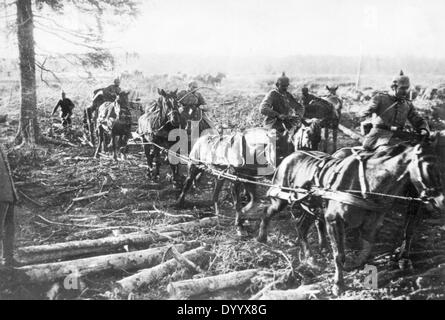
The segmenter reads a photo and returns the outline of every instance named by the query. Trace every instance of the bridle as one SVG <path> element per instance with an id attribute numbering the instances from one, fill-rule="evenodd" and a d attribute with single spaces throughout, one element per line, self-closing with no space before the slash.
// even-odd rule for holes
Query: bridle
<path id="1" fill-rule="evenodd" d="M 171 119 L 172 114 L 176 111 L 174 107 L 174 99 L 170 97 L 168 98 L 164 96 L 161 97 L 162 102 L 162 106 L 159 108 L 160 118 L 162 119 L 164 118 L 163 114 L 162 116 L 163 110 L 169 110 L 165 115 L 165 117 L 167 120 L 161 127 L 157 129 L 157 131 L 161 131 L 167 124 L 172 123 L 173 119 Z M 168 107 L 167 102 L 168 100 L 172 105 L 172 107 Z"/>
<path id="2" fill-rule="evenodd" d="M 416 145 L 414 152 L 414 156 L 411 161 L 408 165 L 405 171 L 397 180 L 398 181 L 402 179 L 405 175 L 409 173 L 411 181 L 419 193 L 420 198 L 425 202 L 430 202 L 434 199 L 434 195 L 438 193 L 443 192 L 443 187 L 429 187 L 426 185 L 422 176 L 422 163 L 426 161 L 427 158 L 432 158 L 436 159 L 435 155 L 428 155 L 420 156 L 422 153 L 420 145 Z"/>

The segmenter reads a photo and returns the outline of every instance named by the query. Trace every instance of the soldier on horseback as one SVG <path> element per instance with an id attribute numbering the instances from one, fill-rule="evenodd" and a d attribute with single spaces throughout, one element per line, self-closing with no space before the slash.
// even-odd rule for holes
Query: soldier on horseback
<path id="1" fill-rule="evenodd" d="M 363 143 L 363 147 L 368 150 L 373 150 L 382 145 L 393 145 L 400 142 L 403 135 L 403 130 L 407 120 L 410 122 L 419 135 L 427 137 L 431 134 L 427 121 L 420 116 L 415 109 L 413 103 L 408 99 L 408 95 L 410 86 L 410 79 L 401 71 L 399 75 L 394 78 L 391 87 L 393 94 L 379 93 L 373 97 L 371 104 L 364 110 L 360 116 L 365 117 L 373 115 L 372 119 L 368 125 L 369 133 L 367 134 Z"/>
<path id="2" fill-rule="evenodd" d="M 427 121 L 420 116 L 415 109 L 413 104 L 408 98 L 410 83 L 410 79 L 401 71 L 399 75 L 394 78 L 391 87 L 393 94 L 381 93 L 374 96 L 371 103 L 367 109 L 363 111 L 361 116 L 366 117 L 372 114 L 374 118 L 368 123 L 370 130 L 363 142 L 363 148 L 366 150 L 375 150 L 379 147 L 385 145 L 394 145 L 405 140 L 413 140 L 413 138 L 426 138 L 430 136 L 430 130 Z M 399 266 L 404 269 L 409 262 L 408 256 L 413 232 L 415 227 L 419 221 L 419 210 L 421 206 L 420 202 L 411 201 L 408 207 L 404 229 L 404 240 L 399 250 Z M 417 132 L 417 134 L 408 134 L 402 130 L 408 120 Z M 414 186 L 410 185 L 407 191 L 407 195 L 413 197 L 419 196 Z"/>
<path id="3" fill-rule="evenodd" d="M 94 144 L 94 134 L 93 134 L 95 130 L 94 126 L 96 122 L 98 116 L 97 111 L 101 104 L 105 102 L 114 102 L 119 95 L 121 91 L 119 78 L 116 78 L 113 84 L 106 87 L 94 90 L 94 95 L 92 105 L 84 110 L 84 117 L 83 121 L 84 125 L 84 130 L 89 133 L 91 142 Z"/>
<path id="4" fill-rule="evenodd" d="M 276 85 L 276 89 L 270 91 L 262 101 L 260 107 L 260 112 L 266 117 L 264 121 L 264 127 L 270 129 L 274 129 L 281 133 L 294 127 L 299 127 L 304 113 L 304 107 L 294 98 L 292 94 L 287 91 L 290 83 L 289 79 L 283 72 L 282 76 L 277 79 Z"/>
<path id="5" fill-rule="evenodd" d="M 106 101 L 113 102 L 119 94 L 121 92 L 120 83 L 120 79 L 116 77 L 113 84 L 108 86 L 104 88 L 101 88 L 94 90 L 94 92 L 93 104 L 100 94 L 102 96 L 105 102 Z"/>
<path id="6" fill-rule="evenodd" d="M 260 105 L 260 112 L 265 116 L 264 125 L 266 129 L 275 130 L 277 134 L 277 148 L 276 152 L 277 156 L 277 164 L 287 155 L 293 152 L 292 146 L 287 138 L 293 135 L 289 132 L 295 132 L 301 125 L 304 112 L 304 107 L 287 91 L 290 81 L 283 71 L 282 76 L 277 79 L 276 85 L 276 89 L 271 90 L 264 98 Z"/>
<path id="7" fill-rule="evenodd" d="M 188 128 L 190 128 L 190 121 L 199 121 L 199 127 L 200 131 L 214 127 L 212 123 L 205 113 L 206 109 L 203 107 L 207 104 L 204 98 L 198 91 L 198 85 L 196 81 L 191 81 L 188 86 L 188 90 L 184 90 L 178 93 L 178 100 L 181 104 L 183 106 L 182 111 L 188 121 Z"/>

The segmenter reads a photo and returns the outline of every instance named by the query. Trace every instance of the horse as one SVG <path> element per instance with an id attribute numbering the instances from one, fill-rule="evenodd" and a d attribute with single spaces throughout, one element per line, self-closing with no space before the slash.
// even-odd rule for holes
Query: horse
<path id="1" fill-rule="evenodd" d="M 84 109 L 83 122 L 84 131 L 88 133 L 91 143 L 95 146 L 95 137 L 94 133 L 96 132 L 96 124 L 98 116 L 98 110 L 100 106 L 106 102 L 114 102 L 117 97 L 115 96 L 104 95 L 100 88 L 94 91 L 94 96 L 93 101 L 91 105 Z"/>
<path id="2" fill-rule="evenodd" d="M 163 89 L 158 89 L 159 97 L 155 104 L 142 115 L 138 120 L 138 128 L 137 132 L 142 138 L 144 145 L 144 151 L 146 158 L 148 167 L 147 176 L 152 179 L 159 180 L 160 176 L 161 156 L 161 150 L 155 144 L 168 149 L 177 142 L 169 140 L 170 131 L 186 125 L 184 118 L 180 115 L 177 97 L 177 91 L 166 91 Z M 170 166 L 173 174 L 173 181 L 178 183 L 178 165 L 170 162 Z"/>
<path id="3" fill-rule="evenodd" d="M 362 249 L 358 258 L 349 268 L 361 266 L 367 259 L 371 252 L 377 230 L 381 227 L 385 214 L 385 210 L 391 207 L 395 200 L 390 196 L 404 196 L 412 186 L 426 203 L 428 209 L 444 210 L 444 196 L 438 168 L 437 160 L 433 149 L 427 143 L 408 144 L 402 143 L 397 145 L 381 147 L 374 153 L 364 153 L 352 150 L 353 155 L 334 157 L 323 153 L 298 151 L 284 159 L 278 168 L 273 179 L 274 187 L 269 190 L 269 194 L 273 194 L 275 189 L 283 187 L 298 188 L 310 188 L 316 186 L 323 187 L 326 192 L 310 196 L 306 199 L 302 199 L 301 203 L 320 208 L 323 202 L 327 202 L 327 206 L 323 216 L 327 226 L 327 232 L 331 241 L 335 266 L 334 284 L 332 291 L 336 296 L 344 290 L 343 272 L 345 260 L 345 223 L 352 229 L 360 228 L 362 236 Z M 258 237 L 258 241 L 267 241 L 267 226 L 272 216 L 287 207 L 287 201 L 274 196 L 262 219 Z M 388 195 L 382 198 L 381 194 Z M 325 190 L 335 190 L 330 192 Z"/>
<path id="4" fill-rule="evenodd" d="M 324 129 L 324 138 L 323 151 L 327 153 L 327 147 L 329 136 L 329 129 L 332 130 L 333 142 L 333 146 L 334 152 L 337 148 L 337 144 L 338 128 L 340 120 L 341 114 L 342 102 L 340 98 L 334 94 L 332 94 L 323 99 L 319 98 L 306 101 L 305 106 L 305 111 L 304 118 L 316 118 L 322 120 L 321 124 Z M 337 88 L 329 88 L 331 92 L 335 92 Z"/>
<path id="5" fill-rule="evenodd" d="M 206 83 L 211 85 L 215 87 L 215 86 L 220 85 L 222 81 L 226 76 L 224 73 L 218 72 L 216 76 L 208 75 L 206 81 Z"/>
<path id="6" fill-rule="evenodd" d="M 203 171 L 202 164 L 217 170 L 227 170 L 228 174 L 244 178 L 253 182 L 255 176 L 269 176 L 273 174 L 274 169 L 280 161 L 281 154 L 277 154 L 277 149 L 289 155 L 295 148 L 302 149 L 316 149 L 321 139 L 321 129 L 318 118 L 305 121 L 299 130 L 292 130 L 283 137 L 277 139 L 277 134 L 275 130 L 271 132 L 263 128 L 257 128 L 249 129 L 244 132 L 237 132 L 230 135 L 206 135 L 199 138 L 190 153 L 190 157 L 193 161 L 188 164 L 188 174 L 181 193 L 176 206 L 183 207 L 185 196 L 196 176 Z M 245 237 L 248 233 L 243 229 L 242 217 L 257 208 L 258 204 L 256 193 L 256 184 L 244 183 L 244 187 L 249 197 L 249 203 L 241 208 L 240 195 L 241 183 L 234 180 L 232 190 L 236 214 L 235 219 L 235 224 L 238 236 Z M 216 178 L 212 199 L 216 215 L 219 215 L 218 198 L 225 180 Z M 280 149 L 277 148 L 277 143 L 282 145 Z"/>
<path id="7" fill-rule="evenodd" d="M 0 146 L 0 179 L 2 182 L 0 185 L 0 241 L 1 253 L 0 260 L 4 259 L 4 266 L 6 267 L 13 266 L 17 264 L 13 257 L 15 231 L 14 214 L 14 208 L 17 198 L 7 158 Z"/>
<path id="8" fill-rule="evenodd" d="M 127 141 L 131 136 L 131 113 L 129 107 L 128 94 L 130 93 L 126 91 L 121 91 L 114 103 L 106 102 L 101 105 L 98 110 L 98 116 L 96 125 L 99 142 L 94 157 L 99 158 L 99 152 L 104 142 L 106 135 L 110 136 L 111 144 L 113 151 L 113 158 L 117 161 L 117 149 L 119 144 L 119 150 L 125 159 L 128 151 Z"/>
<path id="9" fill-rule="evenodd" d="M 334 87 L 332 87 L 326 86 L 327 91 L 328 89 L 329 94 L 323 98 L 332 104 L 334 106 L 339 122 L 341 119 L 341 114 L 343 106 L 343 100 L 337 94 L 338 86 Z M 334 142 L 336 143 L 337 137 L 336 135 L 335 137 L 333 137 Z M 336 147 L 333 149 L 336 150 Z M 338 132 L 334 133 L 337 134 L 337 133 Z"/>

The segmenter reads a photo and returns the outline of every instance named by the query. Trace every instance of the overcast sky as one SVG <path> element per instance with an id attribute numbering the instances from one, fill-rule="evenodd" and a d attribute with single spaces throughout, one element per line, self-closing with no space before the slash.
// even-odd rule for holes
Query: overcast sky
<path id="1" fill-rule="evenodd" d="M 410 55 L 440 58 L 445 56 L 445 43 L 444 39 L 445 21 L 443 17 L 445 6 L 444 0 L 291 0 L 141 0 L 142 4 L 140 17 L 122 32 L 113 31 L 107 35 L 113 46 L 120 46 L 126 51 L 136 51 L 142 53 L 166 53 L 235 56 L 270 56 L 274 57 L 298 54 L 339 55 L 358 56 L 362 50 L 364 54 L 391 56 Z M 51 36 L 36 30 L 37 42 L 42 50 L 54 51 L 67 50 L 67 45 Z M 15 50 L 15 45 L 10 43 L 0 47 L 0 51 Z M 65 19 L 59 19 L 59 23 L 82 24 L 82 18 L 75 22 Z"/>
<path id="2" fill-rule="evenodd" d="M 314 54 L 359 55 L 361 51 L 370 54 L 393 56 L 402 54 L 435 57 L 445 56 L 445 43 L 443 34 L 445 23 L 443 16 L 445 5 L 443 0 L 418 1 L 414 0 L 277 0 L 270 1 L 264 0 L 145 0 L 140 17 L 136 23 L 128 29 L 123 38 L 125 46 L 142 52 L 163 53 L 184 53 L 234 55 L 258 55 L 279 56 L 295 54 Z"/>

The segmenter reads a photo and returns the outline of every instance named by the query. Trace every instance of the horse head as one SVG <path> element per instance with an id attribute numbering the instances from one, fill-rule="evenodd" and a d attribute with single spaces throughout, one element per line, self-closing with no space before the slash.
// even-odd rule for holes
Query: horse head
<path id="1" fill-rule="evenodd" d="M 157 106 L 160 113 L 161 122 L 164 125 L 169 122 L 172 126 L 177 127 L 180 125 L 180 121 L 179 106 L 177 96 L 177 89 L 174 91 L 167 91 L 163 89 L 158 89 L 158 93 L 160 96 L 157 102 Z"/>
<path id="2" fill-rule="evenodd" d="M 445 209 L 445 197 L 443 191 L 443 185 L 439 163 L 434 147 L 434 136 L 432 139 L 417 144 L 409 149 L 409 153 L 406 158 L 409 159 L 409 163 L 405 172 L 399 179 L 400 180 L 404 174 L 408 174 L 412 184 L 413 184 L 420 196 L 424 201 L 428 210 L 436 210 L 443 213 Z"/>
<path id="3" fill-rule="evenodd" d="M 121 115 L 122 112 L 128 110 L 129 101 L 128 97 L 129 93 L 129 91 L 121 91 L 117 97 L 116 98 L 114 108 L 115 109 L 114 111 L 116 114 L 116 119 L 119 119 Z"/>
<path id="4" fill-rule="evenodd" d="M 330 95 L 335 96 L 337 96 L 336 92 L 338 88 L 338 86 L 334 87 L 330 87 L 327 85 L 326 84 L 326 89 L 328 90 Z"/>

